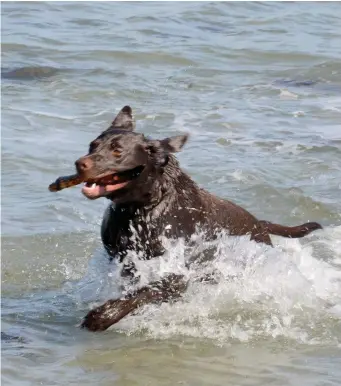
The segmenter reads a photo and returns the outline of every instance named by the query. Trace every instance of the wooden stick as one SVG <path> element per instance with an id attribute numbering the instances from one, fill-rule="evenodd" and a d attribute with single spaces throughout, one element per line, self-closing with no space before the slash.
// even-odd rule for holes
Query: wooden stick
<path id="1" fill-rule="evenodd" d="M 68 176 L 64 176 L 57 178 L 55 182 L 49 185 L 49 190 L 52 192 L 56 192 L 61 190 L 67 188 L 77 185 L 83 182 L 83 179 L 82 179 L 76 174 Z"/>

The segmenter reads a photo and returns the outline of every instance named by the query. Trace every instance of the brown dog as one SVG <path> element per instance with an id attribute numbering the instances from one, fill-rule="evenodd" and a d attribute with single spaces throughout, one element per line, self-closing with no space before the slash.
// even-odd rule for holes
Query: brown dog
<path id="1" fill-rule="evenodd" d="M 237 236 L 249 234 L 252 240 L 271 245 L 270 234 L 293 238 L 302 237 L 315 230 L 323 228 L 317 223 L 308 223 L 294 227 L 288 227 L 258 220 L 246 210 L 231 202 L 213 195 L 201 188 L 185 173 L 181 169 L 173 153 L 179 152 L 187 140 L 186 134 L 160 140 L 147 139 L 143 134 L 135 133 L 131 107 L 125 106 L 112 123 L 110 127 L 106 130 L 90 144 L 89 153 L 76 161 L 77 179 L 86 183 L 81 192 L 89 199 L 104 197 L 111 201 L 103 220 L 101 233 L 104 246 L 111 257 L 123 261 L 129 250 L 138 251 L 145 260 L 162 255 L 164 251 L 160 236 L 164 235 L 171 238 L 183 237 L 188 240 L 198 226 L 205 230 L 207 239 L 215 239 L 218 230 L 227 230 L 230 235 Z M 103 305 L 89 312 L 81 325 L 93 331 L 106 329 L 140 306 L 152 302 L 160 302 L 179 297 L 185 291 L 187 284 L 181 275 L 169 275 L 163 279 L 140 289 L 122 299 L 110 300 Z M 122 270 L 124 275 L 134 275 L 135 267 L 127 263 Z"/>

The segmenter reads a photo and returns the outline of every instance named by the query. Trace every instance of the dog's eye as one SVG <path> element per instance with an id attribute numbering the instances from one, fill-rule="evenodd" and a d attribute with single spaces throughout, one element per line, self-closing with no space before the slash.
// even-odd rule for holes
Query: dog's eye
<path id="1" fill-rule="evenodd" d="M 121 151 L 119 149 L 115 149 L 112 153 L 114 156 L 115 157 L 120 157 L 121 155 Z"/>
<path id="2" fill-rule="evenodd" d="M 98 143 L 94 142 L 90 143 L 89 149 L 89 153 L 93 152 L 94 151 L 95 151 L 98 146 Z"/>

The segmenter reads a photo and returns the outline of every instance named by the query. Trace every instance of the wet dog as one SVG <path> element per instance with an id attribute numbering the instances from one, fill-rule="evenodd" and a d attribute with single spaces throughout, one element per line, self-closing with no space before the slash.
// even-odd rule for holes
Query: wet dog
<path id="1" fill-rule="evenodd" d="M 322 228 L 320 224 L 313 222 L 293 227 L 289 227 L 259 220 L 243 208 L 229 201 L 215 196 L 201 188 L 181 169 L 174 153 L 179 152 L 187 141 L 187 134 L 159 140 L 147 138 L 143 134 L 135 132 L 131 107 L 125 106 L 116 117 L 109 128 L 100 134 L 90 145 L 88 154 L 76 160 L 77 179 L 85 182 L 82 192 L 86 197 L 92 200 L 104 197 L 111 201 L 103 219 L 101 231 L 102 240 L 105 248 L 112 259 L 118 259 L 123 265 L 122 275 L 134 277 L 136 269 L 132 263 L 125 263 L 125 259 L 129 251 L 136 251 L 142 259 L 156 258 L 164 253 L 161 236 L 172 238 L 184 237 L 187 241 L 195 232 L 198 226 L 205 231 L 207 239 L 211 240 L 215 238 L 218 231 L 225 230 L 232 236 L 250 235 L 252 241 L 272 245 L 270 234 L 293 238 L 302 237 L 315 230 Z M 82 327 L 95 331 L 104 330 L 141 306 L 153 302 L 162 302 L 179 298 L 188 286 L 183 276 L 173 274 L 127 295 L 123 299 L 110 300 L 87 314 L 82 323 Z"/>

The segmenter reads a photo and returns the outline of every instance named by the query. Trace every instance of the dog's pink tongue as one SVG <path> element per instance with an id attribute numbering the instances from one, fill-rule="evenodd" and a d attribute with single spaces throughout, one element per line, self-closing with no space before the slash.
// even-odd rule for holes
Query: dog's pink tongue
<path id="1" fill-rule="evenodd" d="M 128 182 L 122 182 L 124 183 L 120 183 L 113 185 L 108 185 L 102 186 L 98 185 L 88 186 L 84 186 L 83 185 L 82 192 L 87 198 L 91 199 L 95 199 L 104 196 L 109 193 L 117 190 L 125 186 Z"/>
<path id="2" fill-rule="evenodd" d="M 105 193 L 105 188 L 106 187 L 97 185 L 89 186 L 91 187 L 85 185 L 82 189 L 82 193 L 88 198 L 90 199 L 94 199 L 99 197 Z"/>

